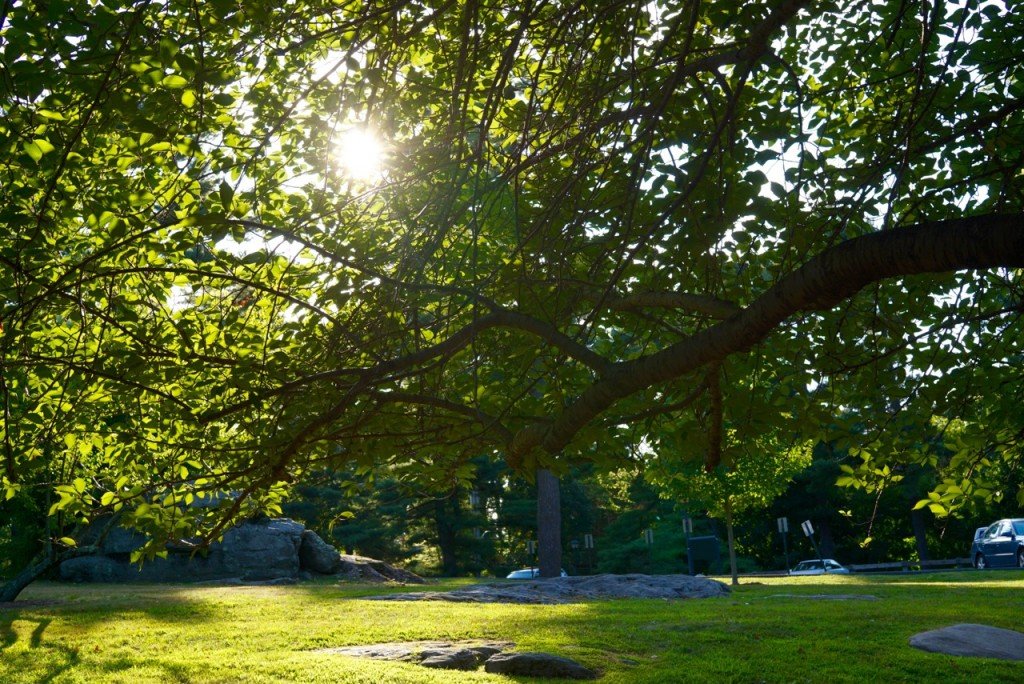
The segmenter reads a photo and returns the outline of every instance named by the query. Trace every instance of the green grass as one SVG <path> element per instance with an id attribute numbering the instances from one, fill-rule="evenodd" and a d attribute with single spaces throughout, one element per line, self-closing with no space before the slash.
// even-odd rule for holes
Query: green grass
<path id="1" fill-rule="evenodd" d="M 597 601 L 563 606 L 468 605 L 439 602 L 380 602 L 359 600 L 382 589 L 364 585 L 320 583 L 280 587 L 37 584 L 22 595 L 23 607 L 0 609 L 0 682 L 508 682 L 513 680 L 488 674 L 433 671 L 413 665 L 381 662 L 317 652 L 328 647 L 394 641 L 483 638 L 515 641 L 519 650 L 542 650 L 570 657 L 605 673 L 602 682 L 765 682 L 968 681 L 1024 681 L 1024 663 L 932 655 L 909 647 L 908 638 L 916 632 L 968 621 L 1021 630 L 1024 611 L 1024 572 L 963 572 L 911 576 L 766 578 L 741 585 L 726 599 L 678 601 L 648 600 Z M 778 596 L 779 594 L 873 594 L 879 601 L 827 601 Z M 455 581 L 432 588 L 450 588 L 466 582 Z"/>

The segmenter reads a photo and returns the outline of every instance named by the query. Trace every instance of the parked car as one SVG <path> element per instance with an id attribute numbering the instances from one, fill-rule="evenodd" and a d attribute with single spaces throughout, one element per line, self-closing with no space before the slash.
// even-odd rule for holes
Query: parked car
<path id="1" fill-rule="evenodd" d="M 812 575 L 835 574 L 849 574 L 849 570 L 844 567 L 836 561 L 832 559 L 816 560 L 807 560 L 799 562 L 789 573 L 791 575 Z"/>
<path id="2" fill-rule="evenodd" d="M 994 522 L 986 528 L 980 537 L 976 537 L 972 545 L 971 554 L 975 568 L 982 569 L 993 567 L 1017 567 L 1024 568 L 1024 519 L 1005 519 Z"/>
<path id="3" fill-rule="evenodd" d="M 540 577 L 540 572 L 539 568 L 526 568 L 522 569 L 516 570 L 507 575 L 506 579 L 531 579 Z M 566 571 L 562 568 L 561 573 L 561 577 L 568 577 Z"/>

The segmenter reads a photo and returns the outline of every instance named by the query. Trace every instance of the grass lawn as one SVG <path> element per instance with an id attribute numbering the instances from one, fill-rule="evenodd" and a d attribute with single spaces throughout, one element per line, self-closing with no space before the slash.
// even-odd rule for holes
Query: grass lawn
<path id="1" fill-rule="evenodd" d="M 14 608 L 0 608 L 0 682 L 500 682 L 512 679 L 487 674 L 429 670 L 415 665 L 374 661 L 318 652 L 329 647 L 395 641 L 481 638 L 514 641 L 518 650 L 541 650 L 570 657 L 604 673 L 603 682 L 716 682 L 1024 681 L 1024 663 L 952 657 L 921 652 L 908 646 L 908 638 L 917 632 L 967 621 L 1024 630 L 1024 571 L 964 571 L 929 575 L 766 578 L 738 586 L 729 598 L 681 601 L 619 600 L 556 606 L 471 605 L 440 602 L 380 602 L 359 600 L 362 595 L 414 589 L 323 582 L 281 587 L 230 587 L 171 585 L 75 585 L 40 583 L 27 589 Z M 871 594 L 881 600 L 812 600 L 798 596 L 812 594 Z M 467 582 L 455 580 L 431 588 L 450 588 Z"/>

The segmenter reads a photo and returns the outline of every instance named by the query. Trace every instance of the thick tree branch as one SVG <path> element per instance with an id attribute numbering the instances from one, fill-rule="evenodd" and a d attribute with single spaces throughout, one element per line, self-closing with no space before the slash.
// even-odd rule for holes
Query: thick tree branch
<path id="1" fill-rule="evenodd" d="M 549 425 L 532 426 L 518 433 L 510 444 L 510 461 L 517 462 L 531 449 L 541 448 L 550 453 L 559 453 L 583 427 L 617 401 L 636 392 L 673 379 L 745 350 L 764 339 L 790 316 L 803 311 L 825 311 L 871 283 L 895 277 L 960 270 L 1005 267 L 1024 268 L 1024 214 L 991 215 L 920 224 L 867 235 L 844 242 L 824 252 L 784 278 L 746 308 L 729 319 L 654 354 L 616 365 L 603 377 L 588 388 Z"/>

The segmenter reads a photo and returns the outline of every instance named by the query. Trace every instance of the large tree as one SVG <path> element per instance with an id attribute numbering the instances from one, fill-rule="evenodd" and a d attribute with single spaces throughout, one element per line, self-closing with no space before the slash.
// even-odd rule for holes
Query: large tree
<path id="1" fill-rule="evenodd" d="M 73 525 L 114 509 L 160 544 L 169 536 L 215 537 L 237 516 L 274 505 L 284 486 L 308 468 L 360 458 L 412 465 L 427 478 L 469 478 L 468 458 L 493 451 L 546 486 L 574 459 L 609 464 L 654 435 L 685 425 L 701 432 L 709 468 L 719 464 L 723 424 L 793 429 L 818 437 L 840 406 L 889 453 L 899 453 L 904 428 L 937 415 L 999 441 L 1000 454 L 1019 459 L 1020 431 L 1009 430 L 1021 390 L 1021 268 L 1024 264 L 1024 86 L 1022 80 L 1024 17 L 997 3 L 661 2 L 228 2 L 63 0 L 42 6 L 4 1 L 0 15 L 2 183 L 0 277 L 4 492 L 13 499 L 38 486 L 54 492 L 51 562 L 75 551 Z M 559 568 L 555 526 L 541 529 L 544 574 Z M 387 158 L 375 160 L 366 144 L 355 161 L 346 148 L 365 134 L 375 135 Z M 194 497 L 219 493 L 221 507 L 188 507 Z M 1002 421 L 996 430 L 978 418 L 991 413 Z"/>

